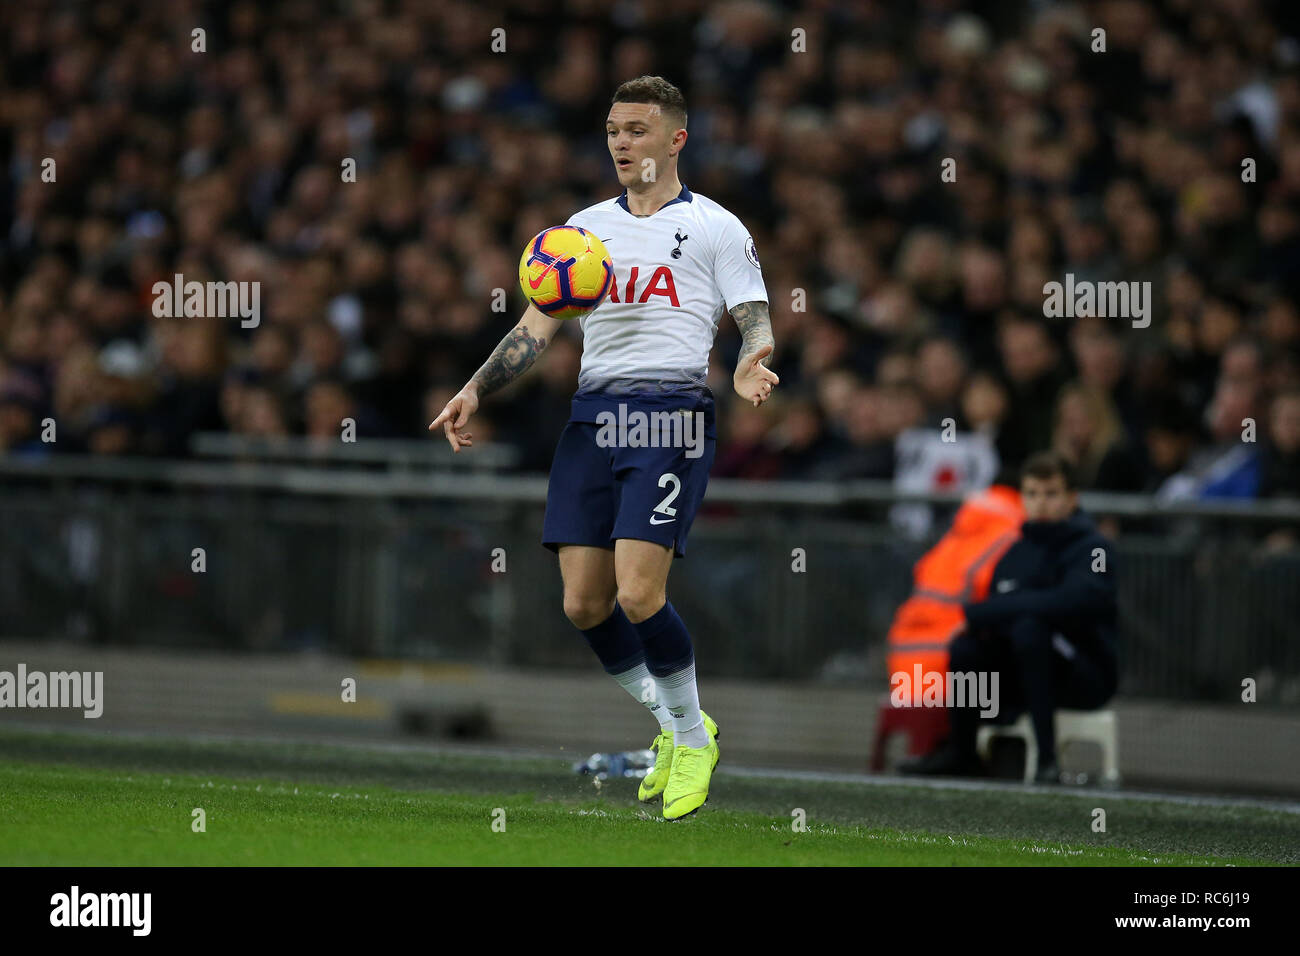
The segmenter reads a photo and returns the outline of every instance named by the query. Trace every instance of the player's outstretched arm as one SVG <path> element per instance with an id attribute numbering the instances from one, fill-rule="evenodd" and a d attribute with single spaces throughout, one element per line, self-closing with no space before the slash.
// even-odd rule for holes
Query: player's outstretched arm
<path id="1" fill-rule="evenodd" d="M 478 407 L 480 398 L 508 384 L 531 367 L 558 329 L 561 320 L 548 316 L 530 305 L 521 320 L 501 341 L 486 361 L 429 426 L 430 432 L 441 426 L 454 453 L 458 453 L 461 447 L 472 447 L 472 433 L 461 431 Z"/>
<path id="2" fill-rule="evenodd" d="M 779 377 L 766 366 L 763 361 L 773 354 L 774 342 L 767 302 L 751 301 L 735 305 L 730 311 L 742 336 L 743 343 L 733 378 L 734 387 L 737 393 L 756 407 L 766 401 L 775 385 L 779 383 Z"/>

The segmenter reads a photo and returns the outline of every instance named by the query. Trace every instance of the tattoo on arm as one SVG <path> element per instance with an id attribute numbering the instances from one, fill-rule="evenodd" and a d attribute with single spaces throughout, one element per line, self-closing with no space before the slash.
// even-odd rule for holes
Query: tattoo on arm
<path id="1" fill-rule="evenodd" d="M 774 345 L 774 341 L 769 314 L 768 302 L 751 301 L 736 305 L 730 311 L 742 336 L 743 342 L 739 358 L 741 363 L 751 354 L 766 345 Z M 769 364 L 773 355 L 769 355 L 763 364 Z"/>
<path id="2" fill-rule="evenodd" d="M 526 327 L 516 327 L 504 337 L 488 359 L 470 380 L 477 386 L 481 397 L 510 383 L 530 367 L 547 345 L 546 338 L 534 338 Z"/>

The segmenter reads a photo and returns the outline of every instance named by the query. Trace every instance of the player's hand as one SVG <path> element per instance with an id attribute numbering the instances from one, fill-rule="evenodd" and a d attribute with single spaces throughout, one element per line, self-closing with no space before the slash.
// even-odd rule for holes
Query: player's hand
<path id="1" fill-rule="evenodd" d="M 734 373 L 733 382 L 736 393 L 757 407 L 767 400 L 774 386 L 779 384 L 779 377 L 762 363 L 762 360 L 773 352 L 773 346 L 769 344 L 764 346 L 752 355 L 742 361 Z"/>
<path id="2" fill-rule="evenodd" d="M 461 447 L 472 447 L 472 433 L 461 431 L 479 405 L 477 391 L 467 386 L 451 399 L 440 414 L 428 427 L 431 432 L 441 426 L 454 453 L 459 453 Z"/>

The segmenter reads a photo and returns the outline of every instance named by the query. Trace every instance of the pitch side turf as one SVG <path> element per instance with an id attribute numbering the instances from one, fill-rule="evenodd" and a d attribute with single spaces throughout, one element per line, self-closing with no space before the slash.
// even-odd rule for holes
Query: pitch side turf
<path id="1" fill-rule="evenodd" d="M 1047 794 L 1004 787 L 962 789 L 718 773 L 710 802 L 694 817 L 672 825 L 635 801 L 635 780 L 609 781 L 598 790 L 561 760 L 256 741 L 184 740 L 0 731 L 0 865 L 100 865 L 717 864 L 740 865 L 1117 865 L 1297 863 L 1300 859 L 1300 815 L 1282 808 L 1170 801 L 1066 789 Z M 1095 807 L 1106 810 L 1106 833 L 1092 832 Z M 207 832 L 192 832 L 195 808 L 204 810 Z M 806 815 L 806 832 L 792 829 L 795 809 Z"/>

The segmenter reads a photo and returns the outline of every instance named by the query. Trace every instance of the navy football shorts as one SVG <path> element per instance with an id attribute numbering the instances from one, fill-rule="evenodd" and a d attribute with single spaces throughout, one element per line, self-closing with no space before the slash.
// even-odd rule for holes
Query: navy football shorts
<path id="1" fill-rule="evenodd" d="M 560 436 L 550 473 L 542 543 L 555 552 L 562 543 L 612 548 L 615 539 L 626 538 L 653 541 L 673 549 L 675 557 L 684 557 L 688 532 L 704 496 L 717 440 L 703 437 L 699 457 L 689 457 L 686 447 L 603 447 L 596 441 L 600 426 L 591 422 L 569 421 Z"/>

